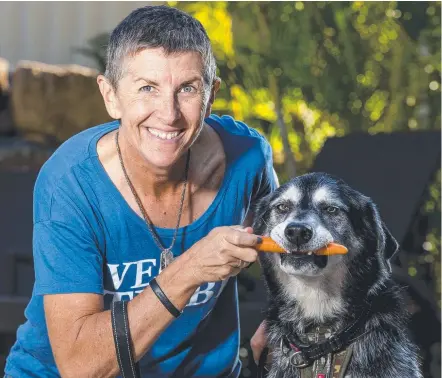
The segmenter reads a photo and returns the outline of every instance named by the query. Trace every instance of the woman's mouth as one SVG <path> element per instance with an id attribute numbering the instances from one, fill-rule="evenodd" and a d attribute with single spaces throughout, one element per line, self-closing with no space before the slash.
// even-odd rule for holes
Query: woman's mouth
<path id="1" fill-rule="evenodd" d="M 151 128 L 147 128 L 147 129 L 151 135 L 152 135 L 159 139 L 164 140 L 171 140 L 175 139 L 179 137 L 183 131 L 182 130 L 170 132 L 171 131 L 162 131 L 157 129 Z"/>

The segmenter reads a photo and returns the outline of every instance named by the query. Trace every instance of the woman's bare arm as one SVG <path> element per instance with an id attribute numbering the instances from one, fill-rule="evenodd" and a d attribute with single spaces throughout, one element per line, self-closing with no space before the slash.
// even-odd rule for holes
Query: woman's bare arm
<path id="1" fill-rule="evenodd" d="M 109 377 L 116 376 L 119 371 L 113 337 L 110 311 L 104 311 L 103 304 L 103 296 L 96 294 L 65 294 L 45 295 L 44 300 L 44 305 L 49 337 L 56 362 L 62 377 Z M 135 360 L 139 360 L 174 319 L 149 287 L 128 303 L 128 315 L 130 330 L 134 347 Z M 183 258 L 166 268 L 156 280 L 173 304 L 180 309 L 184 307 L 198 286 L 195 279 L 183 273 Z"/>
<path id="2" fill-rule="evenodd" d="M 56 294 L 44 296 L 44 306 L 49 338 L 57 366 L 63 377 L 115 377 L 119 371 L 113 338 L 110 311 L 104 311 L 102 296 L 97 294 Z M 171 302 L 179 309 L 183 309 L 195 291 L 202 283 L 220 281 L 239 273 L 238 262 L 245 261 L 250 263 L 256 260 L 258 254 L 254 248 L 257 242 L 257 236 L 251 234 L 251 228 L 247 232 L 233 227 L 219 227 L 211 232 L 174 261 L 157 278 L 157 282 Z M 172 321 L 173 317 L 158 299 L 149 287 L 128 303 L 128 319 L 136 362 L 140 359 Z"/>

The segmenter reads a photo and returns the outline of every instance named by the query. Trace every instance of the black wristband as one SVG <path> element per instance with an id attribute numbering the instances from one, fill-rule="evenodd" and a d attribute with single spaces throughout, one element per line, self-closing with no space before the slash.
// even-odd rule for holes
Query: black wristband
<path id="1" fill-rule="evenodd" d="M 155 278 L 153 278 L 149 283 L 149 285 L 153 291 L 160 301 L 169 312 L 176 318 L 178 318 L 182 313 L 182 311 L 178 310 L 167 297 L 162 290 L 158 284 Z"/>

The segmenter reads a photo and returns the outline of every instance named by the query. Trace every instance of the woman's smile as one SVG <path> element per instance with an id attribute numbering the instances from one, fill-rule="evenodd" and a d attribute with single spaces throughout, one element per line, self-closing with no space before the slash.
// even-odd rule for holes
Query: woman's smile
<path id="1" fill-rule="evenodd" d="M 175 143 L 179 141 L 183 135 L 184 134 L 184 130 L 167 131 L 155 128 L 147 127 L 146 129 L 150 135 L 149 136 L 154 138 L 163 142 Z"/>

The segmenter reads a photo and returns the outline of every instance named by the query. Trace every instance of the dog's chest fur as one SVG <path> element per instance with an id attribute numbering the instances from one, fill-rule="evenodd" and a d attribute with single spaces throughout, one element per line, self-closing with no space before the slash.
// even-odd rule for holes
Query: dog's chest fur
<path id="1" fill-rule="evenodd" d="M 295 276 L 289 275 L 279 269 L 275 269 L 275 273 L 282 286 L 288 303 L 296 301 L 296 307 L 287 307 L 287 319 L 295 319 L 293 312 L 301 310 L 302 314 L 302 318 L 308 318 L 322 322 L 326 318 L 340 313 L 344 310 L 344 305 L 339 285 L 334 286 L 326 284 L 329 282 L 343 282 L 345 267 L 339 266 L 329 277 L 325 276 L 320 280 L 308 282 Z"/>

